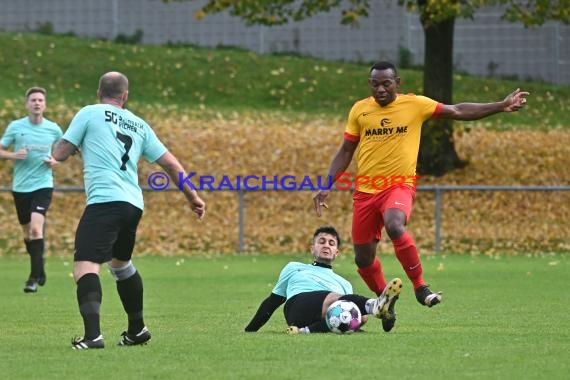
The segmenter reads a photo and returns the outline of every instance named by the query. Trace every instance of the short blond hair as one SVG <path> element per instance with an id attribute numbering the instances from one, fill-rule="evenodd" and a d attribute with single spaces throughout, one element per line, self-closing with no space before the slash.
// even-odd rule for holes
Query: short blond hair
<path id="1" fill-rule="evenodd" d="M 31 94 L 36 93 L 41 93 L 45 96 L 46 95 L 46 91 L 45 88 L 35 86 L 28 89 L 25 94 L 25 98 L 28 99 Z"/>

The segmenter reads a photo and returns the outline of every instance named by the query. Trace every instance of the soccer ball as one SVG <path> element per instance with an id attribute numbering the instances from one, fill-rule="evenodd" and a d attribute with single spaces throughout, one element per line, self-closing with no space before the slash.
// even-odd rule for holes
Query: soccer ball
<path id="1" fill-rule="evenodd" d="M 338 334 L 351 333 L 360 327 L 362 319 L 361 312 L 355 303 L 347 300 L 337 300 L 331 304 L 327 310 L 326 317 L 326 321 L 327 325 L 331 331 Z"/>

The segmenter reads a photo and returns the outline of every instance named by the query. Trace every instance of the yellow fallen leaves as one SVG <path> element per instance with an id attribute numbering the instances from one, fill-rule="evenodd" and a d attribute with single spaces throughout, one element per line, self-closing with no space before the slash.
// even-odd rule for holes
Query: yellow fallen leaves
<path id="1" fill-rule="evenodd" d="M 266 113 L 223 114 L 214 112 L 197 114 L 181 111 L 175 107 L 141 110 L 164 142 L 185 166 L 187 170 L 215 177 L 245 175 L 313 176 L 324 175 L 332 158 L 342 141 L 344 122 L 340 120 Z M 488 254 L 570 251 L 570 192 L 484 192 L 463 191 L 443 194 L 442 248 L 454 252 L 476 252 Z M 455 140 L 459 154 L 470 161 L 468 166 L 440 178 L 423 177 L 418 184 L 570 185 L 570 130 L 494 132 L 473 128 L 471 132 L 458 133 Z M 170 255 L 198 253 L 223 254 L 236 252 L 239 246 L 238 223 L 239 210 L 238 193 L 230 191 L 214 191 L 201 193 L 208 205 L 208 213 L 204 221 L 197 221 L 179 192 L 145 192 L 146 209 L 139 230 L 136 253 Z M 350 243 L 352 200 L 349 192 L 332 192 L 329 199 L 329 208 L 321 218 L 316 217 L 312 209 L 312 191 L 256 191 L 245 194 L 245 212 L 244 247 L 247 252 L 281 253 L 307 251 L 311 232 L 321 224 L 332 224 L 337 226 L 347 244 L 344 252 L 351 252 Z M 74 231 L 84 206 L 84 194 L 56 192 L 49 214 L 47 238 L 50 255 L 72 255 Z M 434 193 L 419 191 L 408 228 L 424 254 L 432 252 L 434 245 Z M 3 252 L 24 252 L 11 198 L 8 193 L 0 193 L 0 217 Z M 82 186 L 81 161 L 73 158 L 56 169 L 57 184 L 61 186 Z M 148 176 L 161 168 L 141 161 L 140 182 L 145 187 Z M 2 186 L 9 186 L 10 168 L 6 161 L 0 161 Z M 378 247 L 383 252 L 392 252 L 391 242 L 384 235 Z"/>

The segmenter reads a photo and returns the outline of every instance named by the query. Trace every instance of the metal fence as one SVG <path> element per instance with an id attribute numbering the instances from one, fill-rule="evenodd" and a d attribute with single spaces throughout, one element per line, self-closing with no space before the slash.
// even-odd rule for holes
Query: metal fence
<path id="1" fill-rule="evenodd" d="M 191 44 L 208 47 L 235 46 L 262 53 L 282 52 L 303 54 L 326 59 L 368 62 L 380 59 L 403 60 L 401 55 L 405 53 L 412 64 L 422 64 L 424 57 L 424 33 L 417 14 L 408 12 L 392 0 L 379 0 L 371 2 L 369 16 L 360 20 L 357 26 L 340 25 L 342 6 L 314 16 L 307 20 L 274 27 L 250 26 L 227 12 L 207 16 L 202 20 L 196 20 L 193 15 L 205 0 L 167 3 L 160 0 L 0 0 L 0 30 L 19 32 L 40 31 L 56 33 L 73 33 L 77 35 L 113 40 L 120 36 L 140 35 L 141 43 L 159 45 L 168 43 Z M 520 23 L 511 23 L 501 19 L 504 8 L 498 6 L 479 8 L 472 19 L 456 19 L 453 54 L 455 69 L 473 74 L 500 77 L 504 76 L 536 79 L 561 84 L 570 84 L 570 26 L 559 22 L 550 21 L 539 27 L 526 28 Z"/>
<path id="2" fill-rule="evenodd" d="M 563 185 L 555 186 L 557 185 L 542 186 L 538 185 L 532 186 L 492 185 L 421 185 L 417 187 L 417 191 L 422 192 L 431 192 L 435 195 L 434 218 L 435 231 L 434 234 L 434 254 L 440 253 L 442 244 L 442 211 L 444 202 L 443 198 L 443 194 L 447 192 L 469 191 L 484 192 L 555 192 L 570 191 L 570 186 Z M 245 194 L 249 191 L 286 191 L 282 189 L 273 189 L 270 188 L 261 190 L 236 190 L 238 201 L 238 213 L 237 217 L 238 229 L 238 252 L 245 252 L 245 234 L 246 224 L 245 213 L 246 207 Z M 53 191 L 66 192 L 84 192 L 84 187 L 70 186 L 68 187 L 56 187 Z M 0 192 L 8 192 L 12 189 L 5 187 L 0 187 Z M 148 187 L 143 187 L 143 191 L 157 191 Z M 177 191 L 177 189 L 172 188 L 168 188 L 162 191 Z"/>
<path id="3" fill-rule="evenodd" d="M 435 207 L 434 216 L 435 226 L 434 247 L 434 251 L 436 254 L 440 252 L 441 248 L 441 235 L 442 229 L 441 225 L 442 211 L 442 197 L 444 192 L 461 191 L 479 191 L 483 192 L 508 191 L 518 191 L 535 192 L 540 191 L 544 192 L 563 191 L 570 191 L 570 186 L 518 186 L 496 185 L 437 185 L 433 186 L 418 186 L 418 191 L 430 191 L 435 193 Z"/>

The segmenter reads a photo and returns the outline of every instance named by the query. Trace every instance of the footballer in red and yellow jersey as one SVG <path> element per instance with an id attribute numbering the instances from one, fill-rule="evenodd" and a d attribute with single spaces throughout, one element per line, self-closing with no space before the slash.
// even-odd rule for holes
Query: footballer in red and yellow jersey
<path id="1" fill-rule="evenodd" d="M 426 120 L 436 117 L 443 104 L 426 97 L 412 94 L 398 94 L 395 100 L 386 106 L 380 106 L 372 96 L 355 103 L 350 111 L 344 137 L 348 141 L 359 142 L 357 154 L 357 178 L 366 178 L 357 182 L 357 190 L 366 193 L 377 193 L 395 184 L 404 182 L 415 188 L 416 181 L 416 167 L 421 134 L 421 126 Z"/>

